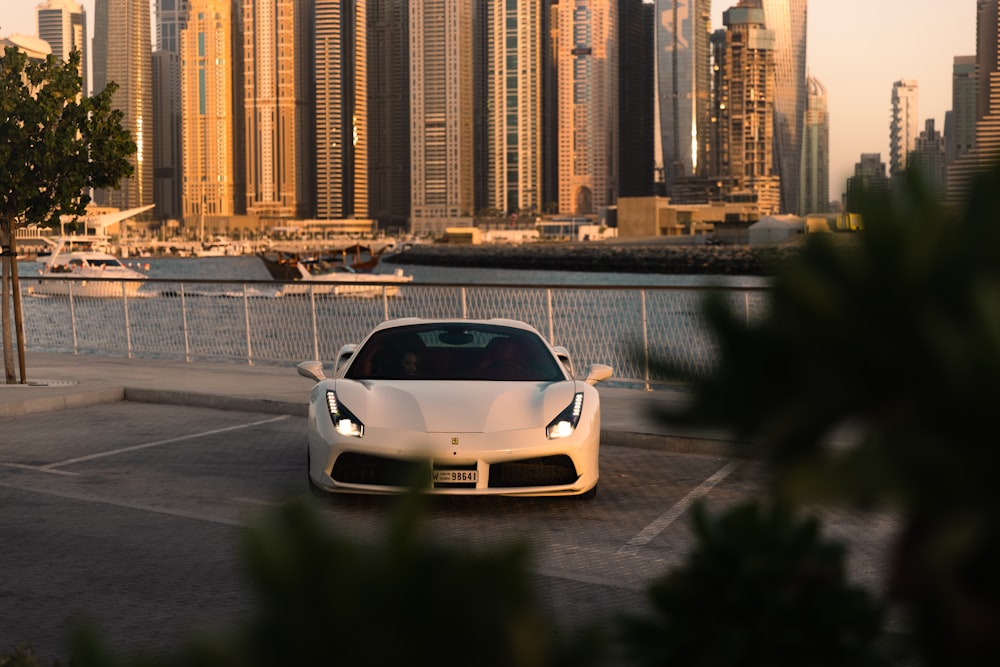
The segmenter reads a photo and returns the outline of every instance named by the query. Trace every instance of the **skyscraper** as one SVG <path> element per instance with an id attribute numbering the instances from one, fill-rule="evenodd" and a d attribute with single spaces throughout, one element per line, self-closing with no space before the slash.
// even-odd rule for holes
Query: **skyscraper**
<path id="1" fill-rule="evenodd" d="M 756 0 L 743 0 L 739 5 L 723 12 L 724 29 L 713 37 L 717 79 L 714 114 L 717 119 L 717 138 L 713 144 L 713 169 L 726 197 L 755 200 L 760 214 L 774 214 L 780 212 L 782 190 L 781 180 L 775 169 L 774 115 L 776 86 L 775 67 L 775 34 L 766 28 L 764 11 Z"/>
<path id="2" fill-rule="evenodd" d="M 616 203 L 618 158 L 618 96 L 617 0 L 560 0 L 552 9 L 555 63 L 558 80 L 558 118 L 559 212 L 591 216 L 601 207 Z"/>
<path id="3" fill-rule="evenodd" d="M 977 82 L 975 136 L 973 147 L 955 160 L 948 170 L 947 199 L 953 203 L 960 203 L 974 173 L 987 168 L 1000 158 L 1000 56 L 1000 0 L 977 0 L 977 33 L 976 78 Z"/>
<path id="4" fill-rule="evenodd" d="M 861 198 L 864 192 L 885 192 L 889 186 L 889 179 L 886 173 L 886 166 L 881 160 L 881 154 L 866 153 L 860 155 L 860 161 L 856 163 L 854 175 L 847 180 L 846 192 L 845 211 L 849 213 L 859 213 L 861 206 Z"/>
<path id="5" fill-rule="evenodd" d="M 382 225 L 402 229 L 406 227 L 409 219 L 411 202 L 410 189 L 410 137 L 409 0 L 368 0 L 368 30 L 369 166 L 370 190 L 369 205 L 370 215 Z"/>
<path id="6" fill-rule="evenodd" d="M 952 88 L 951 126 L 946 128 L 946 152 L 948 165 L 973 147 L 975 138 L 976 112 L 977 107 L 976 100 L 977 87 L 976 76 L 976 56 L 955 56 L 953 65 Z"/>
<path id="7" fill-rule="evenodd" d="M 710 117 L 711 73 L 710 16 L 712 0 L 655 0 L 656 144 L 655 162 L 662 171 L 666 193 L 670 195 L 677 180 L 685 177 L 705 175 Z"/>
<path id="8" fill-rule="evenodd" d="M 87 27 L 86 14 L 82 5 L 74 0 L 49 0 L 37 7 L 38 36 L 50 45 L 53 55 L 65 62 L 74 50 L 81 52 L 80 73 L 82 84 L 81 91 L 85 94 L 89 92 L 88 84 L 87 67 L 89 50 L 87 46 Z"/>
<path id="9" fill-rule="evenodd" d="M 827 92 L 821 82 L 813 76 L 808 76 L 808 101 L 803 140 L 803 155 L 800 182 L 801 186 L 800 195 L 802 199 L 798 208 L 802 214 L 827 212 L 829 205 L 829 117 L 827 109 Z"/>
<path id="10" fill-rule="evenodd" d="M 189 0 L 190 14 L 178 36 L 181 64 L 181 98 L 183 113 L 183 214 L 188 225 L 209 218 L 228 217 L 234 215 L 235 189 L 232 76 L 232 33 L 230 0 Z"/>
<path id="11" fill-rule="evenodd" d="M 187 21 L 190 0 L 155 0 L 154 24 L 157 46 L 152 56 L 154 97 L 158 101 L 154 108 L 155 130 L 153 135 L 154 145 L 154 192 L 156 205 L 155 214 L 160 220 L 183 217 L 182 190 L 183 192 L 181 81 L 181 64 L 179 36 Z"/>
<path id="12" fill-rule="evenodd" d="M 471 3 L 466 0 L 421 0 L 410 4 L 410 77 L 411 141 L 411 203 L 412 228 L 415 233 L 440 232 L 455 219 L 472 217 L 475 205 L 474 193 L 473 44 L 473 20 Z"/>
<path id="13" fill-rule="evenodd" d="M 889 152 L 889 177 L 895 177 L 905 171 L 909 154 L 914 148 L 919 130 L 918 111 L 918 86 L 916 81 L 910 80 L 901 80 L 893 83 L 891 102 L 890 139 Z"/>
<path id="14" fill-rule="evenodd" d="M 513 0 L 509 2 L 491 2 L 487 33 L 487 100 L 488 152 L 487 206 L 507 213 L 539 211 L 541 206 L 542 150 L 542 5 L 541 0 Z"/>
<path id="15" fill-rule="evenodd" d="M 315 49 L 316 94 L 315 101 L 316 142 L 316 216 L 321 219 L 367 218 L 369 214 L 368 166 L 367 23 L 367 0 L 315 0 Z"/>
<path id="16" fill-rule="evenodd" d="M 152 82 L 150 17 L 148 0 L 96 0 L 93 48 L 93 91 L 102 91 L 110 80 L 119 85 L 111 104 L 123 113 L 122 126 L 129 131 L 138 150 L 130 159 L 135 172 L 122 180 L 118 189 L 101 190 L 95 193 L 96 203 L 127 209 L 153 204 L 153 156 L 154 104 Z"/>
<path id="17" fill-rule="evenodd" d="M 938 197 L 943 198 L 946 192 L 946 166 L 945 161 L 946 153 L 944 136 L 935 129 L 935 119 L 926 119 L 925 124 L 925 130 L 918 135 L 915 141 L 913 150 L 909 154 L 907 165 L 908 172 L 919 174 L 926 186 Z"/>
<path id="18" fill-rule="evenodd" d="M 774 96 L 774 120 L 775 166 L 781 181 L 781 210 L 785 213 L 798 213 L 800 163 L 802 152 L 802 131 L 807 101 L 806 59 L 807 33 L 807 0 L 762 0 L 766 26 L 774 35 L 775 78 L 776 92 Z"/>
<path id="19" fill-rule="evenodd" d="M 311 36 L 312 2 L 305 0 L 244 0 L 242 4 L 244 125 L 246 160 L 246 209 L 248 214 L 261 218 L 276 219 L 306 217 L 312 214 L 313 151 L 311 88 L 312 45 Z"/>
<path id="20" fill-rule="evenodd" d="M 629 113 L 619 113 L 619 138 L 618 197 L 645 197 L 654 194 L 655 141 L 654 137 L 655 113 L 654 40 L 655 6 L 639 0 L 623 0 L 618 4 L 619 18 L 619 109 L 627 109 Z"/>

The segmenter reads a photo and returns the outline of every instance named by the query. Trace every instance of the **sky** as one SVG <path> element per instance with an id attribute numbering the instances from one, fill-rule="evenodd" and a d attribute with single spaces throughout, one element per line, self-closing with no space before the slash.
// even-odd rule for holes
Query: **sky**
<path id="1" fill-rule="evenodd" d="M 830 199 L 838 200 L 862 153 L 879 153 L 888 164 L 890 103 L 893 82 L 905 79 L 917 81 L 919 91 L 918 116 L 921 120 L 934 119 L 937 131 L 943 131 L 945 112 L 951 108 L 951 73 L 954 55 L 975 55 L 975 18 L 976 0 L 920 0 L 810 0 L 808 9 L 807 64 L 809 71 L 827 88 L 830 119 Z M 0 8 L 0 35 L 37 33 L 35 10 L 39 0 L 2 0 Z M 722 11 L 736 4 L 736 0 L 712 0 L 712 29 L 722 28 Z M 89 20 L 88 35 L 93 35 L 94 0 L 82 0 Z"/>

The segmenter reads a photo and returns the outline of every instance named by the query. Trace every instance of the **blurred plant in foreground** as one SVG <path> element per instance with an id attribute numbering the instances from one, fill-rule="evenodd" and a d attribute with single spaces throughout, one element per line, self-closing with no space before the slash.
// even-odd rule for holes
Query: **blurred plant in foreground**
<path id="1" fill-rule="evenodd" d="M 683 378 L 692 383 L 692 402 L 682 410 L 662 416 L 677 424 L 722 426 L 762 447 L 774 469 L 774 493 L 785 502 L 835 500 L 898 510 L 904 527 L 891 556 L 888 601 L 904 605 L 911 624 L 909 642 L 924 665 L 1000 665 L 1000 488 L 995 484 L 1000 448 L 1000 168 L 978 175 L 961 210 L 946 208 L 914 179 L 887 194 L 867 197 L 864 210 L 865 230 L 846 245 L 835 235 L 811 235 L 800 252 L 787 255 L 774 269 L 775 276 L 767 313 L 750 327 L 717 297 L 707 299 L 704 310 L 718 349 L 718 367 L 703 376 Z M 662 370 L 676 374 L 678 367 L 665 358 Z"/>
<path id="2" fill-rule="evenodd" d="M 747 665 L 789 666 L 870 667 L 890 664 L 882 655 L 882 611 L 867 590 L 846 581 L 843 546 L 822 536 L 816 519 L 798 519 L 789 508 L 751 501 L 714 516 L 701 504 L 694 505 L 692 518 L 696 544 L 687 561 L 652 584 L 649 591 L 654 615 L 627 617 L 623 623 L 624 648 L 637 666 L 666 665 L 716 667 Z"/>

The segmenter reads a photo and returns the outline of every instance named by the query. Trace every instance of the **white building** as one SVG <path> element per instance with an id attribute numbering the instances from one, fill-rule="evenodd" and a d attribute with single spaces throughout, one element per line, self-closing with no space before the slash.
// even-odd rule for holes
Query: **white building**
<path id="1" fill-rule="evenodd" d="M 919 133 L 918 110 L 918 88 L 916 80 L 900 80 L 893 84 L 891 107 L 889 165 L 889 173 L 891 177 L 901 173 L 906 169 L 908 155 L 915 147 Z"/>

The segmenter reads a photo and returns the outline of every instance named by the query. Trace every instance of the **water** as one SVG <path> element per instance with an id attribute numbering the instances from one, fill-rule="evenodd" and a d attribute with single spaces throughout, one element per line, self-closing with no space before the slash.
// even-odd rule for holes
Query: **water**
<path id="1" fill-rule="evenodd" d="M 479 284 L 504 284 L 540 286 L 671 286 L 680 287 L 714 285 L 749 287 L 766 285 L 766 279 L 756 276 L 721 276 L 656 274 L 511 269 L 430 266 L 398 264 L 383 262 L 376 269 L 375 274 L 391 274 L 398 269 L 414 277 L 414 283 Z M 126 259 L 128 265 L 144 271 L 150 278 L 173 280 L 201 279 L 206 280 L 230 280 L 267 281 L 271 279 L 262 262 L 254 256 L 232 257 Z M 19 262 L 19 275 L 26 277 L 38 275 L 40 265 L 36 262 Z"/>

